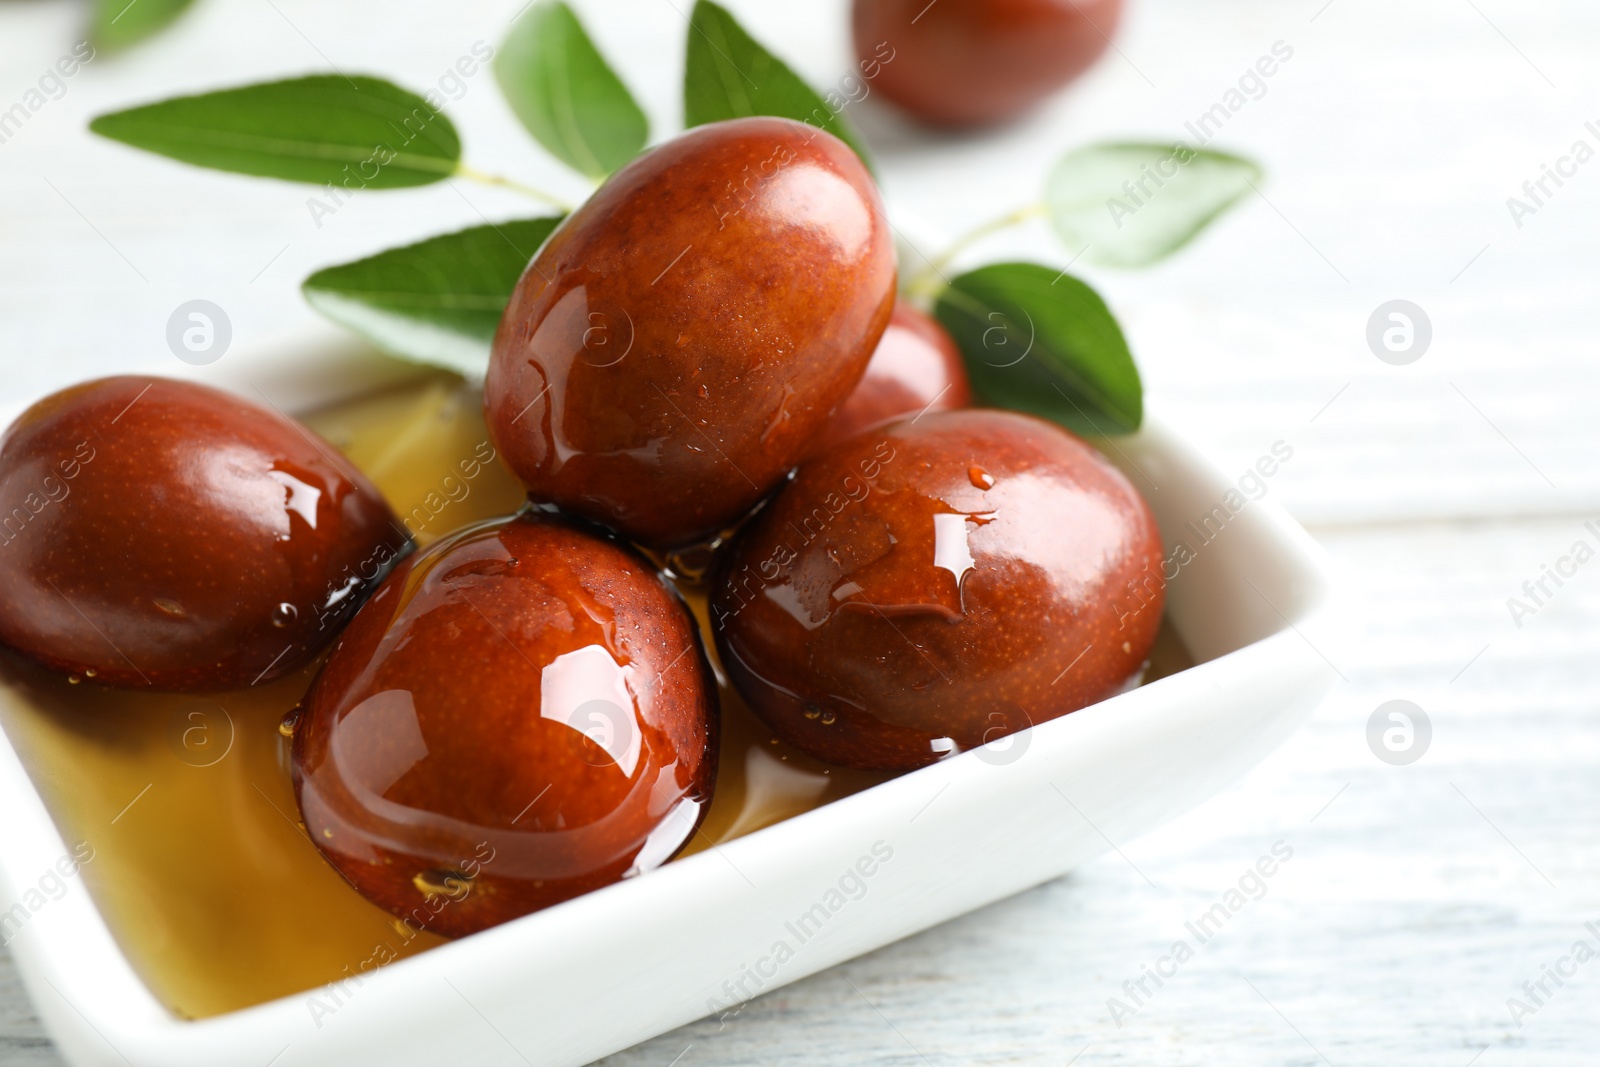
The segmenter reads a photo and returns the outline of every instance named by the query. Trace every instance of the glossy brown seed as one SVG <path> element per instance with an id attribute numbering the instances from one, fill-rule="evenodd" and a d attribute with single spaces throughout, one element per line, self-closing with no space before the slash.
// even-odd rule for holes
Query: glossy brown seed
<path id="1" fill-rule="evenodd" d="M 178 690 L 219 690 L 263 682 L 293 670 L 334 637 L 366 587 L 385 572 L 410 540 L 376 490 L 352 465 L 305 427 L 265 408 L 205 386 L 148 376 L 122 376 L 88 382 L 48 396 L 25 411 L 0 439 L 0 640 L 54 669 L 113 685 Z"/>
<path id="2" fill-rule="evenodd" d="M 292 760 L 296 792 L 307 832 L 324 854 L 363 894 L 412 926 L 451 936 L 471 933 L 654 868 L 671 858 L 688 839 L 706 812 L 714 786 L 717 727 L 714 688 L 691 615 L 645 559 L 618 543 L 560 520 L 531 514 L 467 528 L 424 549 L 398 567 L 351 622 L 316 681 L 295 730 Z"/>
<path id="3" fill-rule="evenodd" d="M 733 523 L 778 482 L 859 380 L 892 311 L 895 275 L 893 247 L 876 188 L 857 156 L 833 136 L 789 119 L 751 118 L 702 126 L 641 156 L 614 175 L 547 240 L 520 281 L 498 329 L 485 387 L 486 414 L 496 446 L 534 498 L 601 522 L 649 545 L 671 547 L 713 534 Z"/>
<path id="4" fill-rule="evenodd" d="M 1120 20 L 1123 0 L 938 0 L 854 0 L 853 35 L 863 74 L 871 77 L 871 85 L 912 114 L 932 124 L 957 127 L 996 124 L 1017 117 L 1077 77 L 1103 53 Z"/>
<path id="5" fill-rule="evenodd" d="M 813 456 L 867 429 L 907 416 L 963 408 L 971 404 L 971 392 L 959 350 L 949 335 L 937 321 L 904 300 L 897 300 L 891 320 L 870 360 L 862 380 L 807 452 Z"/>
<path id="6" fill-rule="evenodd" d="M 779 737 L 820 758 L 852 768 L 914 768 L 1113 695 L 1139 670 L 1159 626 L 1164 594 L 1159 533 L 1149 508 L 1127 479 L 1084 442 L 1051 423 L 1007 411 L 937 413 L 859 436 L 811 461 L 737 536 L 714 572 L 713 621 L 722 663 L 742 695 Z"/>

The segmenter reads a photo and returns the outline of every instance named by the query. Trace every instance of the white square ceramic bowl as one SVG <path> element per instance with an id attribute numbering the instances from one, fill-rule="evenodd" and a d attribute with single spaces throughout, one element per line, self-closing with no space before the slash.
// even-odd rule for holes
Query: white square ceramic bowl
<path id="1" fill-rule="evenodd" d="M 1199 665 L 1029 731 L 1023 751 L 965 753 L 636 878 L 389 966 L 323 995 L 338 1011 L 316 1018 L 303 994 L 197 1022 L 178 1020 L 153 998 L 123 956 L 80 879 L 31 918 L 9 945 L 42 1017 L 70 1063 L 138 1067 L 290 1067 L 297 1065 L 582 1064 L 1045 881 L 1201 802 L 1258 761 L 1294 729 L 1336 677 L 1307 635 L 1325 633 L 1333 617 L 1332 588 L 1319 548 L 1268 501 L 1248 503 L 1203 547 L 1187 524 L 1212 511 L 1235 485 L 1151 416 L 1139 435 L 1118 440 L 1108 454 L 1148 496 L 1170 549 L 1181 539 L 1196 550 L 1170 583 L 1167 611 Z M 402 366 L 356 351 L 331 332 L 284 342 L 256 355 L 232 353 L 213 367 L 187 368 L 173 360 L 154 373 L 195 378 L 294 410 L 342 399 L 406 373 Z M 68 850 L 8 741 L 0 744 L 0 891 L 9 906 Z M 8 423 L 26 399 L 16 398 L 0 414 Z"/>

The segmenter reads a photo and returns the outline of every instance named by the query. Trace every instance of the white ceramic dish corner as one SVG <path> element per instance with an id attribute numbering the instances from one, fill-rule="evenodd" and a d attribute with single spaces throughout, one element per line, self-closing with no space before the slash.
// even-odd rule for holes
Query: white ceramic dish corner
<path id="1" fill-rule="evenodd" d="M 9 945 L 48 1030 L 70 1063 L 112 1067 L 296 1067 L 361 1063 L 430 1067 L 449 1063 L 579 1065 L 1053 878 L 1203 801 L 1276 747 L 1318 702 L 1337 676 L 1305 636 L 1330 629 L 1333 591 L 1320 549 L 1270 502 L 1252 502 L 1227 518 L 1222 533 L 1203 545 L 1189 525 L 1221 506 L 1234 484 L 1153 418 L 1109 452 L 1151 501 L 1170 551 L 1181 540 L 1194 550 L 1169 583 L 1168 614 L 1199 665 L 1019 735 L 1006 751 L 968 752 L 628 881 L 397 963 L 334 991 L 342 1005 L 332 1016 L 311 1012 L 305 994 L 197 1022 L 177 1020 L 146 990 L 107 929 L 80 879 L 31 918 Z M 294 410 L 342 399 L 405 372 L 320 332 L 252 357 L 235 353 L 209 368 L 161 367 Z M 68 851 L 9 742 L 0 741 L 0 889 L 7 909 Z M 13 398 L 0 417 L 8 421 L 28 398 Z"/>

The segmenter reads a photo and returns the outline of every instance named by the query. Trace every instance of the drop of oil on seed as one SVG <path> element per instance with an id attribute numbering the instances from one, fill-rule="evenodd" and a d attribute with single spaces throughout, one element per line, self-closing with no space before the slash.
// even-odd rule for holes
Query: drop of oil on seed
<path id="1" fill-rule="evenodd" d="M 686 581 L 694 583 L 703 580 L 709 570 L 713 557 L 711 544 L 693 546 L 671 552 L 666 557 L 667 570 L 673 575 Z"/>
<path id="2" fill-rule="evenodd" d="M 413 877 L 413 884 L 423 895 L 431 898 L 440 896 L 453 897 L 460 896 L 468 881 L 463 873 L 455 871 L 431 870 L 420 872 Z"/>
<path id="3" fill-rule="evenodd" d="M 993 487 L 996 480 L 981 467 L 974 465 L 968 468 L 968 477 L 971 484 L 981 490 L 987 490 Z"/>
<path id="4" fill-rule="evenodd" d="M 282 602 L 276 606 L 271 615 L 271 622 L 274 627 L 283 628 L 294 622 L 298 615 L 297 609 L 292 603 Z"/>

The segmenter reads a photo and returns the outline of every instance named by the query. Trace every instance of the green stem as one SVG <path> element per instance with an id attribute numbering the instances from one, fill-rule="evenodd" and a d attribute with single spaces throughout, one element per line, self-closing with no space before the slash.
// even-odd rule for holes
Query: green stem
<path id="1" fill-rule="evenodd" d="M 1033 203 L 979 225 L 958 238 L 941 253 L 932 259 L 926 267 L 911 277 L 906 284 L 905 291 L 910 296 L 923 298 L 935 296 L 945 285 L 943 271 L 959 254 L 981 239 L 1045 214 L 1047 209 L 1044 203 Z"/>
<path id="2" fill-rule="evenodd" d="M 482 184 L 506 188 L 540 201 L 570 213 L 573 209 L 572 205 L 561 199 L 536 188 L 523 184 L 502 176 L 478 171 L 461 163 L 456 170 L 459 175 Z"/>

